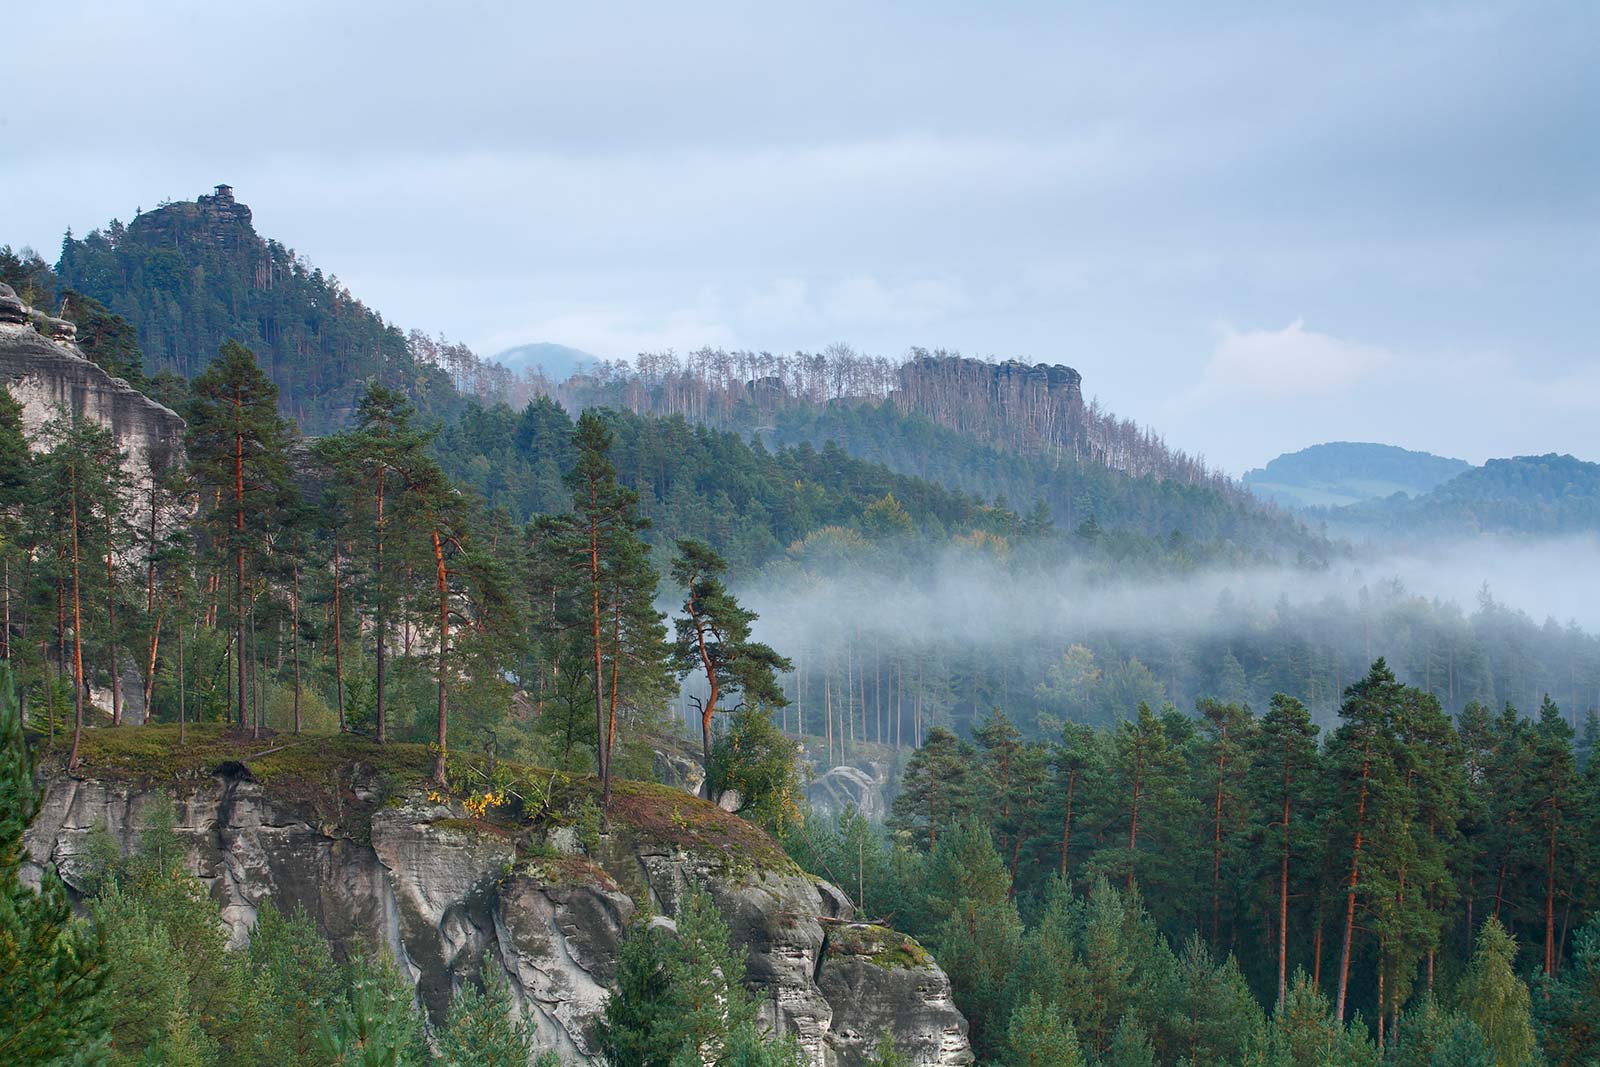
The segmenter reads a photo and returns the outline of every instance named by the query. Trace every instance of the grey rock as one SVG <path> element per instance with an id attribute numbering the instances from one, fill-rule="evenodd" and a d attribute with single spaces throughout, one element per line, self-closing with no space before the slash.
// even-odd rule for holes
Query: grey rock
<path id="1" fill-rule="evenodd" d="M 808 800 L 813 810 L 826 815 L 836 815 L 852 807 L 869 820 L 881 820 L 887 814 L 882 787 L 874 777 L 859 767 L 846 765 L 832 768 L 809 783 L 806 790 Z"/>
<path id="2" fill-rule="evenodd" d="M 441 1019 L 455 991 L 487 965 L 501 967 L 544 1044 L 576 1062 L 595 1060 L 595 1028 L 613 982 L 619 947 L 635 915 L 670 916 L 689 885 L 710 893 L 747 956 L 746 982 L 760 999 L 765 1026 L 796 1038 L 816 1067 L 855 1067 L 867 1060 L 884 1028 L 917 1064 L 970 1064 L 965 1023 L 949 998 L 949 982 L 913 942 L 886 931 L 891 948 L 873 947 L 861 934 L 837 938 L 830 930 L 847 928 L 853 910 L 843 893 L 794 869 L 732 866 L 727 858 L 684 851 L 614 824 L 594 855 L 581 855 L 570 838 L 550 860 L 519 861 L 515 839 L 460 818 L 460 812 L 412 793 L 371 811 L 370 838 L 275 796 L 238 764 L 227 764 L 186 790 L 175 802 L 176 830 L 189 847 L 189 869 L 206 884 L 235 947 L 244 943 L 265 899 L 282 910 L 303 909 L 343 954 L 386 948 L 411 977 L 432 1019 Z M 161 791 L 139 785 L 62 776 L 46 780 L 43 808 L 28 833 L 29 877 L 35 883 L 44 864 L 53 865 L 76 894 L 85 891 L 90 837 L 100 825 L 125 852 L 158 805 L 174 801 Z M 362 785 L 352 779 L 350 796 L 361 797 Z"/>
<path id="3" fill-rule="evenodd" d="M 66 415 L 90 420 L 108 429 L 127 456 L 126 470 L 136 487 L 151 471 L 160 471 L 180 458 L 185 422 L 175 412 L 143 395 L 123 380 L 111 376 L 87 358 L 72 344 L 72 323 L 25 311 L 23 324 L 6 319 L 6 296 L 0 294 L 0 383 L 22 407 L 24 429 L 37 449 L 49 447 L 42 432 L 48 422 Z M 136 505 L 140 494 L 134 493 L 130 501 Z"/>

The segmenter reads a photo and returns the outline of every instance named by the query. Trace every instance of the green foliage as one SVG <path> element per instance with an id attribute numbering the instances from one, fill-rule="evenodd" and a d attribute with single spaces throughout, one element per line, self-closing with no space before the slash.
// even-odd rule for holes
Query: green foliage
<path id="1" fill-rule="evenodd" d="M 911 926 L 919 935 L 923 929 L 942 967 L 950 974 L 957 1004 L 972 1024 L 970 1038 L 979 1056 L 997 1056 L 1004 1043 L 1003 1020 L 1007 1017 L 1011 975 L 1016 966 L 1023 928 L 1010 894 L 1010 876 L 986 827 L 976 819 L 967 819 L 941 836 L 929 859 L 926 891 L 920 905 L 922 917 Z"/>
<path id="2" fill-rule="evenodd" d="M 707 774 L 713 796 L 732 789 L 739 798 L 738 812 L 776 834 L 798 820 L 802 786 L 798 744 L 780 732 L 767 709 L 745 705 L 733 713 L 726 728 L 719 731 L 713 743 Z"/>
<path id="3" fill-rule="evenodd" d="M 1335 1018 L 1328 1000 L 1304 971 L 1297 971 L 1288 987 L 1286 999 L 1272 1018 L 1268 1028 L 1271 1061 L 1289 1067 L 1372 1067 L 1378 1060 L 1377 1052 L 1364 1026 L 1343 1024 Z"/>
<path id="4" fill-rule="evenodd" d="M 770 646 L 751 638 L 751 627 L 758 615 L 742 606 L 723 580 L 728 564 L 704 543 L 680 539 L 671 572 L 674 582 L 685 590 L 683 614 L 674 620 L 676 639 L 672 655 L 680 676 L 694 675 L 705 684 L 706 696 L 699 700 L 704 748 L 708 766 L 713 763 L 712 726 L 720 698 L 738 695 L 751 707 L 777 709 L 788 704 L 776 675 L 793 669 L 793 665 Z"/>
<path id="5" fill-rule="evenodd" d="M 9 665 L 0 665 L 0 1062 L 51 1064 L 94 1042 L 107 1029 L 99 992 L 105 979 L 105 952 L 97 935 L 72 916 L 64 885 L 52 870 L 45 870 L 37 891 L 21 884 L 20 875 L 24 856 L 23 836 L 39 805 Z"/>
<path id="6" fill-rule="evenodd" d="M 1577 933 L 1571 961 L 1555 981 L 1543 980 L 1533 1000 L 1540 1044 L 1551 1067 L 1580 1067 L 1600 1061 L 1600 913 L 1596 913 Z"/>
<path id="7" fill-rule="evenodd" d="M 286 917 L 268 900 L 261 905 L 246 951 L 250 978 L 247 996 L 259 1006 L 257 1060 L 293 1067 L 318 1067 L 322 1062 L 320 1036 L 324 1021 L 343 1000 L 344 976 L 328 945 L 309 918 L 300 911 Z"/>
<path id="8" fill-rule="evenodd" d="M 442 1067 L 527 1067 L 537 1047 L 531 1029 L 522 1018 L 503 970 L 487 960 L 482 973 L 483 988 L 481 992 L 472 984 L 465 984 L 457 994 L 444 1025 L 435 1036 Z"/>
<path id="9" fill-rule="evenodd" d="M 1600 513 L 1600 464 L 1582 461 L 1570 455 L 1551 454 L 1495 459 L 1451 478 L 1429 492 L 1413 497 L 1394 496 L 1341 508 L 1312 512 L 1312 517 L 1358 533 L 1397 532 L 1412 536 L 1439 536 L 1486 531 L 1525 534 L 1556 534 L 1592 530 Z"/>
<path id="10" fill-rule="evenodd" d="M 744 965 L 743 954 L 730 945 L 728 928 L 708 893 L 691 888 L 679 900 L 674 930 L 657 923 L 640 923 L 631 930 L 618 957 L 617 992 L 609 999 L 599 1029 L 599 1044 L 611 1067 L 667 1067 L 679 1063 L 788 1067 L 800 1061 L 792 1040 L 764 1039 L 756 1028 L 757 1002 L 743 987 Z"/>
<path id="11" fill-rule="evenodd" d="M 1079 1067 L 1083 1062 L 1076 1035 L 1071 1024 L 1036 994 L 1032 994 L 1012 1013 L 1008 1029 L 1005 1062 L 1009 1067 Z"/>
<path id="12" fill-rule="evenodd" d="M 388 386 L 402 385 L 449 408 L 457 404 L 444 370 L 418 361 L 402 332 L 360 303 L 334 278 L 312 267 L 290 249 L 255 234 L 249 210 L 221 188 L 215 194 L 146 211 L 126 225 L 116 222 L 79 240 L 67 235 L 56 270 L 61 284 L 97 300 L 137 329 L 149 373 L 170 370 L 192 378 L 202 369 L 194 362 L 232 338 L 258 352 L 283 396 L 286 411 L 311 432 L 324 432 L 342 423 L 362 382 L 375 377 Z M 69 296 L 69 315 L 80 316 L 87 310 L 74 307 Z"/>
<path id="13" fill-rule="evenodd" d="M 389 958 L 380 956 L 376 961 L 357 960 L 346 999 L 336 1006 L 320 1035 L 321 1054 L 330 1067 L 412 1067 L 428 1061 L 423 1028 L 412 987 Z"/>
<path id="14" fill-rule="evenodd" d="M 1535 1062 L 1538 1052 L 1533 1029 L 1530 995 L 1527 985 L 1514 973 L 1516 946 L 1513 938 L 1496 919 L 1490 918 L 1479 933 L 1474 954 L 1458 992 L 1461 1010 L 1481 1031 L 1496 1067 L 1524 1067 Z"/>

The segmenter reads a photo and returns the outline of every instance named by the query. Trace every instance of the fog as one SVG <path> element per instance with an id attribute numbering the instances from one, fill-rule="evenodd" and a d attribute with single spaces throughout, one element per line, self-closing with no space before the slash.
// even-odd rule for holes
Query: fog
<path id="1" fill-rule="evenodd" d="M 954 550 L 945 553 L 938 565 L 899 576 L 853 574 L 835 579 L 790 572 L 743 590 L 744 600 L 761 614 L 757 635 L 780 649 L 809 642 L 845 623 L 859 630 L 912 642 L 980 644 L 1096 633 L 1201 635 L 1230 632 L 1274 611 L 1282 603 L 1302 609 L 1334 602 L 1356 607 L 1363 590 L 1403 593 L 1455 605 L 1470 615 L 1485 589 L 1499 605 L 1524 613 L 1534 622 L 1575 623 L 1589 633 L 1600 632 L 1600 534 L 1539 540 L 1475 538 L 1419 550 L 1360 557 L 1315 570 L 1284 566 L 1200 570 L 1180 577 L 1130 579 L 1104 575 L 1102 566 L 1074 562 L 1046 570 L 1009 567 L 1004 561 Z"/>
<path id="2" fill-rule="evenodd" d="M 997 707 L 1025 726 L 1047 728 L 1047 716 L 1109 722 L 1130 713 L 1141 700 L 1189 708 L 1206 695 L 1244 701 L 1260 710 L 1275 691 L 1304 699 L 1324 725 L 1333 722 L 1340 693 L 1381 655 L 1406 683 L 1428 689 L 1453 713 L 1472 700 L 1531 712 L 1548 692 L 1580 728 L 1584 712 L 1600 699 L 1600 535 L 1551 539 L 1463 539 L 1422 551 L 1360 554 L 1325 567 L 1270 566 L 1202 568 L 1180 576 L 1134 575 L 1134 566 L 1096 561 L 1043 563 L 957 546 L 932 559 L 784 560 L 737 592 L 760 615 L 754 634 L 793 660 L 798 670 L 785 681 L 801 729 L 816 734 L 821 703 L 859 736 L 922 736 L 930 723 L 962 729 Z M 1073 645 L 1082 645 L 1070 669 L 1060 666 Z"/>

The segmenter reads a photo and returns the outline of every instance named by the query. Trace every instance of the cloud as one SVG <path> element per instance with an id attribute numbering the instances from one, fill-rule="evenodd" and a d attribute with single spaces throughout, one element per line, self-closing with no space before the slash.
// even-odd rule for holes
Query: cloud
<path id="1" fill-rule="evenodd" d="M 1381 347 L 1350 341 L 1307 329 L 1300 318 L 1279 330 L 1236 330 L 1226 325 L 1204 370 L 1200 390 L 1204 392 L 1253 393 L 1270 398 L 1323 393 L 1348 387 L 1397 362 L 1395 354 Z"/>

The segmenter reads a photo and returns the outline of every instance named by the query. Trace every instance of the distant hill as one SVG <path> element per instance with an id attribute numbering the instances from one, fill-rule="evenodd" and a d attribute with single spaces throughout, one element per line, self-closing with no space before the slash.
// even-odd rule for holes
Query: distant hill
<path id="1" fill-rule="evenodd" d="M 553 382 L 560 383 L 575 374 L 586 373 L 601 361 L 600 357 L 576 348 L 552 342 L 536 342 L 509 348 L 491 357 L 495 361 L 512 370 L 541 370 Z"/>
<path id="2" fill-rule="evenodd" d="M 1494 460 L 1461 474 L 1415 499 L 1401 496 L 1312 513 L 1337 528 L 1354 533 L 1409 535 L 1436 535 L 1476 532 L 1550 534 L 1600 531 L 1600 464 L 1554 453 Z"/>
<path id="3" fill-rule="evenodd" d="M 1384 499 L 1399 493 L 1409 496 L 1420 495 L 1473 468 L 1465 461 L 1378 443 L 1336 442 L 1321 444 L 1277 457 L 1264 467 L 1248 471 L 1241 480 L 1257 497 L 1293 508 L 1335 508 L 1371 500 Z"/>
<path id="4" fill-rule="evenodd" d="M 205 368 L 226 339 L 249 346 L 279 389 L 281 407 L 308 432 L 319 433 L 344 425 L 365 382 L 374 378 L 417 397 L 426 414 L 448 416 L 459 405 L 444 370 L 414 360 L 404 333 L 350 293 L 334 275 L 326 274 L 290 249 L 256 233 L 249 208 L 236 200 L 230 187 L 221 184 L 210 194 L 167 204 L 75 239 L 69 233 L 54 271 L 63 285 L 92 297 L 136 328 L 147 374 L 169 370 L 190 378 Z"/>

